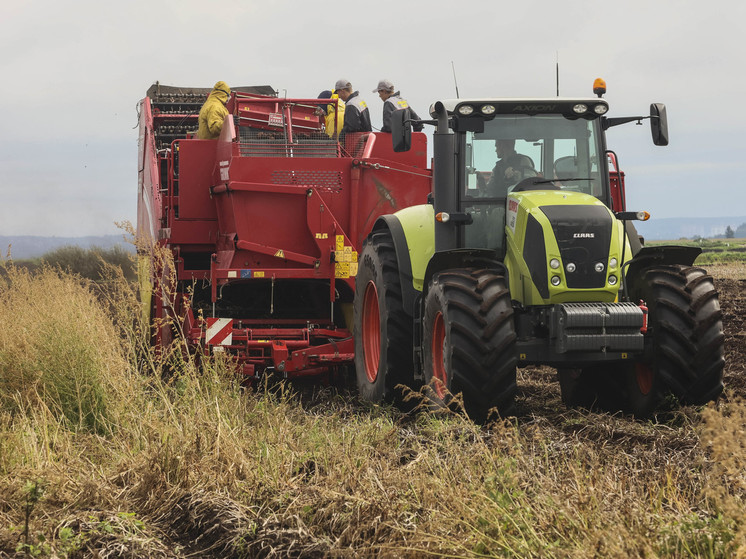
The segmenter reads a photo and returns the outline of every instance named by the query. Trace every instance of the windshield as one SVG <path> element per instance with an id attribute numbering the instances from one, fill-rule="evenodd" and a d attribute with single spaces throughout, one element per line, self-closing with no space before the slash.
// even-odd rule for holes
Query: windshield
<path id="1" fill-rule="evenodd" d="M 473 215 L 474 224 L 464 228 L 464 246 L 503 250 L 505 209 L 506 198 L 519 182 L 528 178 L 552 188 L 581 192 L 595 196 L 608 204 L 601 164 L 604 160 L 600 156 L 600 121 L 581 119 L 569 120 L 560 115 L 500 115 L 486 122 L 484 132 L 466 132 L 464 148 L 465 165 L 461 179 L 461 209 Z"/>

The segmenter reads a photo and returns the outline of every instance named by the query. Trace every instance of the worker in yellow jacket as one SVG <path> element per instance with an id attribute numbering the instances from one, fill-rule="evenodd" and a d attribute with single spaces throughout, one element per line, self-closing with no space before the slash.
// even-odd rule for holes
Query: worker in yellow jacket
<path id="1" fill-rule="evenodd" d="M 202 107 L 199 114 L 199 126 L 197 134 L 197 139 L 215 139 L 219 137 L 224 121 L 225 117 L 229 114 L 226 105 L 230 97 L 230 89 L 224 81 L 218 81 Z"/>
<path id="2" fill-rule="evenodd" d="M 330 138 L 338 138 L 344 125 L 345 103 L 339 98 L 337 94 L 329 90 L 325 90 L 319 94 L 318 99 L 330 99 L 337 102 L 335 111 L 335 103 L 330 103 L 320 107 L 319 113 L 325 117 L 325 131 Z M 335 113 L 336 111 L 336 129 L 335 126 Z"/>

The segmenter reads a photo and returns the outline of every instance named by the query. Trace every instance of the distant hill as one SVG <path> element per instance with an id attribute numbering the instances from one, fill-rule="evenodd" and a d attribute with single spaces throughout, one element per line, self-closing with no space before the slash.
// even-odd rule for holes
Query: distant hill
<path id="1" fill-rule="evenodd" d="M 635 221 L 635 226 L 640 234 L 648 240 L 675 240 L 683 238 L 690 239 L 694 237 L 711 238 L 724 235 L 728 225 L 736 233 L 736 237 L 746 236 L 742 233 L 746 227 L 737 232 L 741 225 L 746 224 L 746 216 L 739 217 L 727 217 L 709 218 L 705 217 L 677 218 L 663 218 L 659 219 L 653 218 L 646 222 Z"/>
<path id="2" fill-rule="evenodd" d="M 57 237 L 29 236 L 0 236 L 0 255 L 6 259 L 10 245 L 10 254 L 14 260 L 30 259 L 40 257 L 46 253 L 65 246 L 76 246 L 86 249 L 96 246 L 105 249 L 110 249 L 117 245 L 129 251 L 134 251 L 133 245 L 124 241 L 124 234 L 118 235 L 91 236 L 79 237 Z"/>

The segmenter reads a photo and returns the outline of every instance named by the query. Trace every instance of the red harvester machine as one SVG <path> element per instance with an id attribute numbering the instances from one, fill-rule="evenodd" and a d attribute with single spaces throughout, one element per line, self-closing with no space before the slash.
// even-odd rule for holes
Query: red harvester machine
<path id="1" fill-rule="evenodd" d="M 390 134 L 377 133 L 348 134 L 340 143 L 323 132 L 323 118 L 314 113 L 321 100 L 277 98 L 271 86 L 235 88 L 227 105 L 229 112 L 218 140 L 196 140 L 198 112 L 211 89 L 170 87 L 154 84 L 139 105 L 138 204 L 138 236 L 167 248 L 173 255 L 173 270 L 151 264 L 149 287 L 144 290 L 144 303 L 149 310 L 155 345 L 165 348 L 172 343 L 175 330 L 182 330 L 190 350 L 199 353 L 222 351 L 233 355 L 251 380 L 270 370 L 290 377 L 327 374 L 353 362 L 352 308 L 358 252 L 378 216 L 424 202 L 431 189 L 431 173 L 427 165 L 426 136 L 420 132 L 413 134 L 413 150 L 394 154 Z M 175 279 L 175 295 L 169 292 L 170 277 Z"/>

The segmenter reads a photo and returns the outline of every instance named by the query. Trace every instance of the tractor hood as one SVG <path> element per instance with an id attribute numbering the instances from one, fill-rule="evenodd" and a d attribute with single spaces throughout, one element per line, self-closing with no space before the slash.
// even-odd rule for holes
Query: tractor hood
<path id="1" fill-rule="evenodd" d="M 620 225 L 606 206 L 593 196 L 577 192 L 541 190 L 512 193 L 507 200 L 506 223 L 507 252 L 506 263 L 510 271 L 511 289 L 514 299 L 526 304 L 547 304 L 584 301 L 609 302 L 615 300 L 621 283 L 622 238 Z M 632 254 L 627 250 L 627 258 Z"/>

